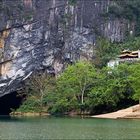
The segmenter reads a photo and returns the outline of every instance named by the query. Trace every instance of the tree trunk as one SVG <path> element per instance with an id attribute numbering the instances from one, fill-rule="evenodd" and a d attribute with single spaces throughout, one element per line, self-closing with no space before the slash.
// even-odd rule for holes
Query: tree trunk
<path id="1" fill-rule="evenodd" d="M 41 105 L 41 110 L 43 106 L 43 91 L 41 89 L 40 93 L 41 91 L 41 99 L 40 97 Z"/>
<path id="2" fill-rule="evenodd" d="M 87 82 L 86 78 L 85 78 L 83 86 L 81 86 L 81 102 L 83 105 L 84 101 L 84 95 L 86 87 L 86 82 L 87 84 L 86 80 Z"/>
<path id="3" fill-rule="evenodd" d="M 140 97 L 139 100 L 139 105 L 138 110 L 140 110 Z"/>
<path id="4" fill-rule="evenodd" d="M 84 86 L 81 92 L 81 102 L 83 105 L 84 101 L 84 98 L 85 88 Z"/>
<path id="5" fill-rule="evenodd" d="M 81 100 L 82 105 L 84 102 L 84 93 L 82 93 Z"/>

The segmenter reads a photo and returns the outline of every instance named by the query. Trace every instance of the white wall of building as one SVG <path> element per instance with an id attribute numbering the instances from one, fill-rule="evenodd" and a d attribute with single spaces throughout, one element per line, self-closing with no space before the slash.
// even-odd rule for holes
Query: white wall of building
<path id="1" fill-rule="evenodd" d="M 117 60 L 110 60 L 107 65 L 108 67 L 113 68 L 118 65 L 119 65 L 119 61 Z"/>

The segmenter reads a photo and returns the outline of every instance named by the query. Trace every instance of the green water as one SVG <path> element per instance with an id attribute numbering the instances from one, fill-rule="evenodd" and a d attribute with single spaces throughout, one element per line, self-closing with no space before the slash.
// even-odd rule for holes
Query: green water
<path id="1" fill-rule="evenodd" d="M 118 120 L 102 119 L 82 118 L 57 118 L 53 117 L 39 118 L 8 118 L 2 117 L 4 118 L 0 118 L 0 140 L 2 139 L 11 140 L 16 140 L 24 139 L 31 140 L 52 139 L 140 139 L 140 120 Z"/>

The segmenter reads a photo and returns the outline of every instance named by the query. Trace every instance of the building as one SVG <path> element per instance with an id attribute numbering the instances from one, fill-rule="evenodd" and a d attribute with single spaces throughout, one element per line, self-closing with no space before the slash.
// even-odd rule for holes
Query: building
<path id="1" fill-rule="evenodd" d="M 107 65 L 108 65 L 108 67 L 114 68 L 114 66 L 116 66 L 120 64 L 120 63 L 127 62 L 131 62 L 140 61 L 140 50 L 134 51 L 133 51 L 126 50 L 122 51 L 120 55 L 114 60 L 110 60 Z"/>

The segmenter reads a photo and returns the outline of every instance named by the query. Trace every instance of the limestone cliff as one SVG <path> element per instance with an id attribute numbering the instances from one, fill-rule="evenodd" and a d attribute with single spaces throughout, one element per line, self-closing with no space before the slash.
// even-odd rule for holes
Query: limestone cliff
<path id="1" fill-rule="evenodd" d="M 0 97 L 15 90 L 19 87 L 21 82 L 23 81 L 31 75 L 33 71 L 37 70 L 44 69 L 48 70 L 48 72 L 58 74 L 63 68 L 65 63 L 71 63 L 77 60 L 82 59 L 91 59 L 94 54 L 94 48 L 96 39 L 98 35 L 102 35 L 106 37 L 112 41 L 123 41 L 127 23 L 125 20 L 116 19 L 112 18 L 106 19 L 101 15 L 108 11 L 109 6 L 113 2 L 110 0 L 0 0 Z"/>

